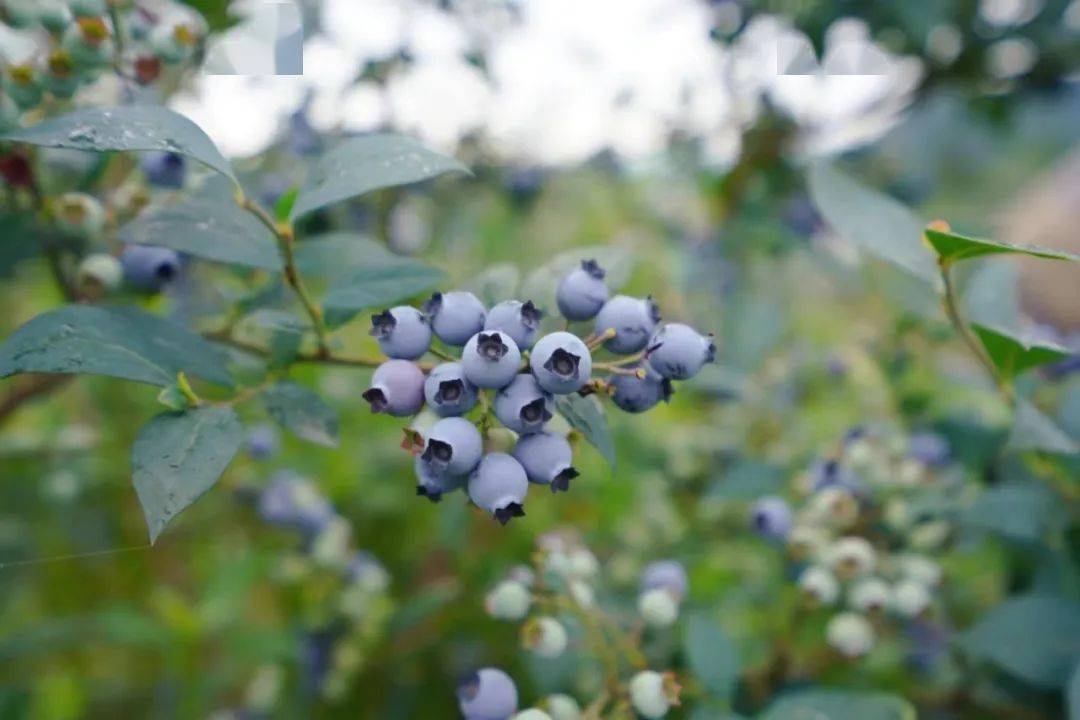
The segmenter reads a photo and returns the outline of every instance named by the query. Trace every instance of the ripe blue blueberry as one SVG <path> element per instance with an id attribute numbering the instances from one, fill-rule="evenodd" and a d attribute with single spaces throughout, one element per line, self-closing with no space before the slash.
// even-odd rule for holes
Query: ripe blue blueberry
<path id="1" fill-rule="evenodd" d="M 917 460 L 930 467 L 940 467 L 946 465 L 950 458 L 951 451 L 949 441 L 943 436 L 933 432 L 922 432 L 911 435 L 908 441 L 907 456 Z"/>
<path id="2" fill-rule="evenodd" d="M 597 315 L 595 322 L 595 333 L 600 334 L 613 329 L 616 335 L 606 341 L 604 345 L 609 351 L 620 354 L 632 354 L 645 348 L 649 339 L 660 320 L 659 310 L 650 297 L 643 298 L 635 298 L 623 295 L 617 295 L 606 302 Z"/>
<path id="3" fill-rule="evenodd" d="M 488 312 L 484 326 L 485 330 L 498 330 L 510 336 L 520 349 L 526 349 L 532 346 L 543 316 L 542 312 L 530 301 L 509 300 L 496 305 Z"/>
<path id="4" fill-rule="evenodd" d="M 417 456 L 414 461 L 414 470 L 417 480 L 416 493 L 420 496 L 426 497 L 433 502 L 439 502 L 443 494 L 464 487 L 467 478 L 462 475 L 441 474 L 421 457 Z"/>
<path id="5" fill-rule="evenodd" d="M 476 405 L 478 398 L 477 388 L 465 377 L 464 368 L 459 362 L 441 363 L 432 370 L 424 384 L 424 392 L 427 405 L 437 414 L 442 417 L 458 416 L 468 412 Z"/>
<path id="6" fill-rule="evenodd" d="M 311 481 L 286 471 L 274 475 L 258 498 L 258 510 L 261 516 L 266 522 L 298 530 L 311 534 L 318 534 L 335 515 L 333 508 L 329 502 Z"/>
<path id="7" fill-rule="evenodd" d="M 246 441 L 246 445 L 249 456 L 256 460 L 264 460 L 270 458 L 278 451 L 280 443 L 279 434 L 274 426 L 267 424 L 261 424 L 250 429 Z"/>
<path id="8" fill-rule="evenodd" d="M 504 672 L 496 668 L 483 668 L 464 679 L 457 688 L 459 708 L 466 720 L 507 720 L 518 710 L 518 693 L 513 680 Z"/>
<path id="9" fill-rule="evenodd" d="M 645 363 L 641 367 L 646 373 L 644 378 L 640 378 L 634 375 L 613 375 L 608 380 L 614 391 L 612 399 L 616 406 L 627 412 L 634 413 L 640 413 L 649 410 L 662 400 L 666 402 L 674 392 L 670 380 L 659 375 L 649 364 Z"/>
<path id="10" fill-rule="evenodd" d="M 517 460 L 508 454 L 495 452 L 485 455 L 469 478 L 467 488 L 469 496 L 474 504 L 493 515 L 503 526 L 514 517 L 524 516 L 523 504 L 528 488 L 528 480 L 525 470 Z"/>
<path id="11" fill-rule="evenodd" d="M 661 375 L 672 380 L 686 380 L 697 374 L 705 363 L 714 361 L 716 348 L 711 336 L 704 336 L 685 324 L 677 323 L 666 323 L 654 334 L 648 344 L 649 348 L 648 352 L 649 364 Z"/>
<path id="12" fill-rule="evenodd" d="M 431 467 L 434 472 L 440 475 L 465 475 L 472 471 L 480 461 L 483 451 L 483 439 L 478 429 L 470 421 L 457 417 L 449 417 L 437 421 L 428 431 L 424 451 L 420 458 Z"/>
<path id="13" fill-rule="evenodd" d="M 583 321 L 595 317 L 608 299 L 609 291 L 604 281 L 605 271 L 593 260 L 583 260 L 579 268 L 574 269 L 560 281 L 556 293 L 557 305 L 562 315 L 572 321 Z"/>
<path id="14" fill-rule="evenodd" d="M 541 388 L 534 377 L 528 374 L 517 374 L 510 384 L 500 390 L 495 396 L 494 407 L 496 416 L 503 425 L 516 433 L 523 434 L 537 432 L 543 429 L 544 424 L 553 417 L 550 395 Z"/>
<path id="15" fill-rule="evenodd" d="M 592 362 L 590 350 L 581 339 L 571 333 L 560 331 L 545 336 L 539 340 L 530 357 L 530 367 L 540 386 L 547 391 L 556 394 L 568 394 L 579 390 L 589 380 L 592 370 Z"/>
<path id="16" fill-rule="evenodd" d="M 150 184 L 159 187 L 169 189 L 179 189 L 183 188 L 187 174 L 186 161 L 183 155 L 171 152 L 162 152 L 158 153 L 149 153 L 144 156 L 141 163 L 142 169 Z"/>
<path id="17" fill-rule="evenodd" d="M 754 505 L 751 512 L 751 523 L 754 530 L 765 538 L 773 540 L 786 540 L 792 525 L 792 512 L 787 502 L 782 498 L 775 496 L 769 496 L 760 499 Z"/>
<path id="18" fill-rule="evenodd" d="M 424 314 L 415 308 L 408 306 L 398 306 L 372 316 L 371 336 L 375 337 L 383 353 L 391 358 L 410 360 L 418 359 L 428 351 L 432 338 L 431 326 Z"/>
<path id="19" fill-rule="evenodd" d="M 433 331 L 441 340 L 449 345 L 460 347 L 464 345 L 468 340 L 483 329 L 486 316 L 485 308 L 476 296 L 463 290 L 444 293 L 435 292 L 423 305 L 423 309 L 430 319 Z"/>
<path id="20" fill-rule="evenodd" d="M 676 599 L 681 600 L 686 596 L 688 585 L 687 575 L 685 569 L 681 563 L 675 560 L 661 560 L 649 564 L 643 569 L 640 579 L 640 591 L 644 592 L 655 589 L 664 589 L 671 593 Z"/>
<path id="21" fill-rule="evenodd" d="M 513 455 L 525 469 L 528 479 L 534 483 L 550 485 L 552 492 L 567 491 L 571 480 L 580 474 L 572 465 L 572 449 L 565 437 L 551 432 L 540 432 L 522 436 L 518 441 L 513 451 Z"/>
<path id="22" fill-rule="evenodd" d="M 123 267 L 125 281 L 134 288 L 145 292 L 156 293 L 178 276 L 181 268 L 181 260 L 177 252 L 169 248 L 144 245 L 127 245 L 121 254 L 120 261 Z"/>
<path id="23" fill-rule="evenodd" d="M 415 414 L 422 408 L 424 400 L 424 376 L 420 368 L 410 361 L 393 359 L 380 365 L 373 374 L 370 388 L 361 395 L 370 405 L 373 413 L 384 413 L 397 417 L 403 417 Z"/>
<path id="24" fill-rule="evenodd" d="M 509 384 L 519 372 L 521 359 L 519 349 L 513 340 L 507 335 L 498 331 L 487 332 L 482 330 L 467 342 L 462 353 L 462 363 L 466 377 L 476 386 L 482 388 L 502 388 Z"/>

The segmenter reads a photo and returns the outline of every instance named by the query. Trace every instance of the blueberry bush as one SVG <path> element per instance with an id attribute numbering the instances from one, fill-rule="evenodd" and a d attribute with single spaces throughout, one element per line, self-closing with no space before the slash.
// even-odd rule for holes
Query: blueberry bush
<path id="1" fill-rule="evenodd" d="M 752 98 L 730 161 L 718 165 L 675 123 L 661 160 L 643 169 L 611 152 L 568 167 L 501 158 L 497 141 L 467 135 L 451 150 L 387 119 L 368 131 L 311 126 L 319 99 L 304 99 L 270 147 L 238 159 L 173 101 L 193 85 L 213 40 L 232 26 L 226 3 L 135 0 L 0 0 L 0 272 L 3 303 L 0 385 L 0 713 L 5 717 L 460 717 L 472 720 L 1080 718 L 1080 569 L 1077 558 L 1080 397 L 1076 339 L 1041 323 L 1036 295 L 1076 286 L 1080 257 L 1034 219 L 1008 234 L 986 220 L 1030 176 L 1075 144 L 1077 93 L 1062 29 L 1080 25 L 1079 5 L 1047 7 L 1021 23 L 1000 7 L 942 10 L 935 26 L 873 4 L 850 11 L 930 69 L 902 93 L 911 110 L 868 148 L 839 157 L 816 114 L 790 111 L 783 93 Z M 760 34 L 803 32 L 810 48 L 853 31 L 833 7 L 793 8 L 791 21 L 730 0 L 707 5 L 710 37 L 751 63 Z M 998 73 L 1011 57 L 988 39 L 1012 22 L 1047 50 L 1017 76 Z M 405 51 L 358 69 L 360 83 L 388 88 L 419 59 Z M 431 12 L 469 14 L 454 1 Z M 1058 325 L 1078 327 L 1075 305 Z"/>

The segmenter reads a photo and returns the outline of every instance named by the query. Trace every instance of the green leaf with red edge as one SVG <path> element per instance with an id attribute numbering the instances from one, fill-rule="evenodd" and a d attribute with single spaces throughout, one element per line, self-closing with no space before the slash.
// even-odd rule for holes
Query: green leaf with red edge
<path id="1" fill-rule="evenodd" d="M 994 254 L 1022 254 L 1046 259 L 1080 261 L 1080 255 L 1060 250 L 1024 245 L 1014 245 L 994 240 L 969 237 L 948 231 L 927 228 L 924 233 L 927 241 L 943 262 L 950 263 Z"/>

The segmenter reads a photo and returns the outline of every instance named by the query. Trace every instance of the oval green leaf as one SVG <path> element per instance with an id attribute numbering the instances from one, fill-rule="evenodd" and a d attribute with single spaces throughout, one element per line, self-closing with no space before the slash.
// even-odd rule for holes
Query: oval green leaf
<path id="1" fill-rule="evenodd" d="M 77 305 L 71 305 L 37 316 L 16 330 L 0 347 L 0 377 L 26 372 L 80 374 L 96 374 L 164 386 L 171 384 L 179 372 L 231 387 L 232 381 L 225 369 L 225 356 L 215 347 L 187 329 L 135 308 Z"/>
<path id="2" fill-rule="evenodd" d="M 1080 261 L 1080 256 L 1066 251 L 1025 245 L 1015 245 L 988 239 L 974 238 L 950 232 L 928 229 L 924 231 L 928 242 L 942 260 L 947 263 L 995 254 L 1022 254 L 1047 259 Z"/>
<path id="3" fill-rule="evenodd" d="M 291 216 L 294 220 L 320 208 L 379 189 L 415 183 L 449 172 L 459 172 L 469 174 L 469 170 L 455 159 L 429 150 L 413 139 L 396 134 L 374 134 L 352 138 L 326 153 L 316 161 L 292 208 Z"/>
<path id="4" fill-rule="evenodd" d="M 172 152 L 188 156 L 236 181 L 232 167 L 207 135 L 190 119 L 164 107 L 152 105 L 133 105 L 117 107 L 82 109 L 63 116 L 47 120 L 33 126 L 0 135 L 0 139 L 39 146 L 63 148 L 93 152 L 114 151 L 149 151 Z"/>
<path id="5" fill-rule="evenodd" d="M 689 669 L 711 696 L 718 699 L 730 700 L 733 696 L 740 671 L 740 661 L 738 649 L 710 613 L 698 611 L 688 615 L 684 629 L 683 644 Z"/>
<path id="6" fill-rule="evenodd" d="M 338 413 L 317 395 L 304 387 L 291 382 L 281 382 L 267 389 L 263 394 L 263 399 L 269 414 L 275 421 L 301 438 L 310 442 L 328 447 L 336 447 L 338 443 Z"/>
<path id="7" fill-rule="evenodd" d="M 593 398 L 581 396 L 575 393 L 570 395 L 556 396 L 555 401 L 556 408 L 572 427 L 581 432 L 587 441 L 596 448 L 612 467 L 615 467 L 616 456 L 613 438 L 600 405 Z"/>
<path id="8" fill-rule="evenodd" d="M 444 274 L 439 270 L 418 262 L 409 260 L 389 260 L 359 266 L 344 272 L 333 281 L 323 302 L 328 310 L 352 313 L 367 309 L 385 306 L 413 296 L 438 285 L 444 280 Z"/>
<path id="9" fill-rule="evenodd" d="M 917 716 L 914 707 L 901 697 L 885 693 L 835 690 L 811 689 L 785 694 L 775 701 L 759 716 L 757 720 L 915 720 Z"/>
<path id="10" fill-rule="evenodd" d="M 240 447 L 243 437 L 243 429 L 234 411 L 227 407 L 205 406 L 178 413 L 164 413 L 150 420 L 141 430 L 132 448 L 132 462 L 134 486 L 148 525 L 150 542 L 154 543 L 172 519 L 189 506 L 216 483 Z"/>
<path id="11" fill-rule="evenodd" d="M 1070 353 L 1064 348 L 1051 344 L 1027 340 L 1019 335 L 1007 330 L 973 323 L 972 327 L 981 342 L 1003 378 L 1011 379 L 1037 366 L 1065 359 Z"/>

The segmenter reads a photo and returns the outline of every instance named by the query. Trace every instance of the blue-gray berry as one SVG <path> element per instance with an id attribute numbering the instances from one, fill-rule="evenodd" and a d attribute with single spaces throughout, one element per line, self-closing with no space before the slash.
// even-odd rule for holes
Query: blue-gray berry
<path id="1" fill-rule="evenodd" d="M 144 292 L 156 293 L 180 274 L 181 260 L 177 252 L 169 248 L 144 245 L 127 245 L 120 255 L 120 261 L 124 271 L 124 280 L 133 287 Z"/>
<path id="2" fill-rule="evenodd" d="M 484 326 L 485 330 L 496 330 L 501 331 L 510 336 L 520 349 L 526 349 L 531 347 L 535 340 L 535 336 L 540 326 L 543 314 L 531 301 L 508 300 L 497 304 L 488 311 Z"/>
<path id="3" fill-rule="evenodd" d="M 439 502 L 443 494 L 465 487 L 466 476 L 460 475 L 441 474 L 420 456 L 417 456 L 414 461 L 414 470 L 417 480 L 416 495 L 427 497 L 431 502 Z"/>
<path id="4" fill-rule="evenodd" d="M 432 338 L 431 326 L 426 316 L 415 308 L 408 306 L 397 306 L 372 316 L 372 327 L 369 332 L 371 336 L 375 337 L 383 353 L 391 358 L 410 360 L 418 359 L 426 353 L 430 346 Z"/>
<path id="5" fill-rule="evenodd" d="M 777 496 L 769 496 L 759 499 L 754 505 L 751 512 L 751 523 L 755 531 L 764 537 L 771 540 L 785 540 L 791 528 L 793 519 L 791 508 L 785 500 Z"/>
<path id="6" fill-rule="evenodd" d="M 663 377 L 673 380 L 686 380 L 697 374 L 706 362 L 714 362 L 716 349 L 712 336 L 702 335 L 688 325 L 677 323 L 667 323 L 654 333 L 648 344 L 648 354 L 649 364 Z"/>
<path id="7" fill-rule="evenodd" d="M 483 668 L 465 678 L 459 685 L 457 689 L 459 708 L 466 720 L 509 720 L 510 716 L 517 712 L 518 704 L 518 693 L 513 680 L 504 672 L 496 668 Z"/>
<path id="8" fill-rule="evenodd" d="M 141 162 L 141 167 L 150 184 L 159 187 L 169 189 L 183 189 L 187 173 L 186 158 L 182 155 L 171 152 L 146 153 Z"/>
<path id="9" fill-rule="evenodd" d="M 423 304 L 423 309 L 431 321 L 433 331 L 441 340 L 449 345 L 460 347 L 472 337 L 483 329 L 486 316 L 485 308 L 478 298 L 471 293 L 463 291 L 455 291 L 444 293 L 436 292 Z"/>
<path id="10" fill-rule="evenodd" d="M 369 403 L 373 413 L 384 413 L 397 417 L 403 417 L 415 414 L 422 408 L 424 400 L 424 376 L 419 367 L 410 361 L 393 359 L 383 363 L 373 373 L 371 385 L 361 396 Z"/>
<path id="11" fill-rule="evenodd" d="M 523 504 L 528 488 L 528 480 L 525 470 L 517 460 L 510 455 L 496 452 L 485 455 L 469 477 L 467 488 L 469 496 L 474 504 L 493 515 L 503 526 L 514 517 L 524 516 Z"/>
<path id="12" fill-rule="evenodd" d="M 552 492 L 569 490 L 569 481 L 580 474 L 572 465 L 572 449 L 565 437 L 551 432 L 540 432 L 520 437 L 513 451 L 513 455 L 521 464 L 525 470 L 529 480 L 535 483 L 549 485 Z"/>
<path id="13" fill-rule="evenodd" d="M 483 451 L 483 440 L 479 431 L 472 422 L 458 417 L 449 417 L 437 421 L 428 431 L 421 459 L 439 475 L 465 475 L 472 471 L 480 461 Z"/>
<path id="14" fill-rule="evenodd" d="M 593 260 L 583 260 L 580 266 L 572 271 L 561 280 L 556 291 L 556 301 L 561 314 L 570 321 L 583 321 L 595 317 L 609 297 L 609 291 L 604 281 L 605 271 Z"/>
<path id="15" fill-rule="evenodd" d="M 600 334 L 612 329 L 616 334 L 604 343 L 604 347 L 612 352 L 620 354 L 632 354 L 645 348 L 660 319 L 659 309 L 650 297 L 636 298 L 623 295 L 617 295 L 606 302 L 597 315 L 595 322 L 595 333 Z"/>
<path id="16" fill-rule="evenodd" d="M 266 522 L 291 528 L 310 534 L 317 534 L 335 515 L 332 505 L 310 480 L 299 477 L 288 471 L 283 471 L 274 475 L 258 498 L 258 510 L 261 516 Z"/>
<path id="17" fill-rule="evenodd" d="M 247 450 L 250 457 L 256 460 L 265 460 L 277 453 L 280 445 L 279 433 L 274 426 L 267 424 L 261 424 L 250 429 L 246 441 Z"/>
<path id="18" fill-rule="evenodd" d="M 475 407 L 478 400 L 478 389 L 465 377 L 464 368 L 459 362 L 441 363 L 432 370 L 424 384 L 424 393 L 427 404 L 435 413 L 442 417 L 460 416 Z"/>
<path id="19" fill-rule="evenodd" d="M 613 402 L 622 410 L 632 413 L 639 413 L 649 410 L 661 401 L 667 401 L 674 392 L 670 380 L 659 375 L 647 362 L 639 367 L 645 371 L 645 378 L 640 378 L 635 375 L 626 375 L 620 374 L 611 376 L 608 380 L 614 391 L 612 398 Z"/>
<path id="20" fill-rule="evenodd" d="M 534 377 L 529 374 L 517 374 L 510 384 L 500 390 L 495 396 L 494 407 L 496 416 L 504 426 L 517 433 L 522 434 L 537 432 L 543 429 L 544 424 L 553 417 L 551 396 L 541 388 Z"/>
<path id="21" fill-rule="evenodd" d="M 466 377 L 479 388 L 502 388 L 509 384 L 519 372 L 521 359 L 520 352 L 515 342 L 507 335 L 498 331 L 487 332 L 481 330 L 466 343 L 462 353 L 462 363 Z"/>
<path id="22" fill-rule="evenodd" d="M 688 585 L 687 574 L 682 564 L 675 560 L 661 560 L 649 564 L 643 569 L 640 579 L 640 592 L 656 589 L 664 589 L 671 593 L 675 598 L 680 600 L 686 596 Z"/>
<path id="23" fill-rule="evenodd" d="M 530 357 L 530 367 L 539 384 L 544 390 L 556 394 L 568 394 L 579 390 L 589 380 L 592 370 L 592 362 L 590 350 L 581 339 L 568 332 L 560 331 L 545 336 L 539 340 Z"/>

